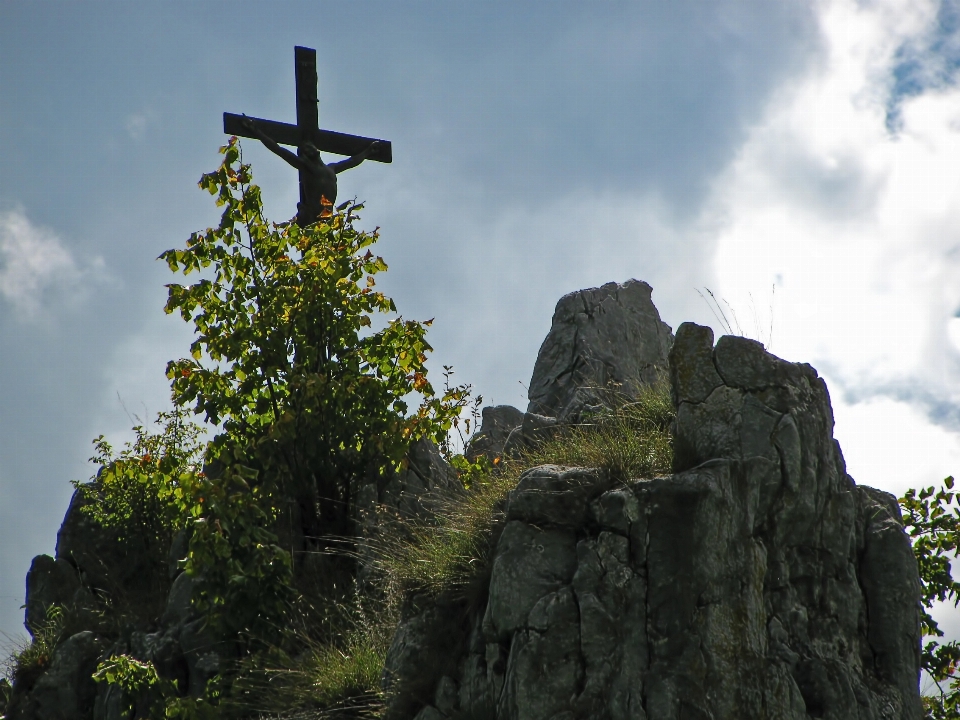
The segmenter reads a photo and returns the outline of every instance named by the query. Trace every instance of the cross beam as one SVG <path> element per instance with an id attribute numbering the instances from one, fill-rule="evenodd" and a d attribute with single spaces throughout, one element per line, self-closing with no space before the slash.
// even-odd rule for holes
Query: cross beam
<path id="1" fill-rule="evenodd" d="M 298 147 L 298 154 L 302 155 L 301 146 L 308 142 L 313 144 L 319 151 L 352 156 L 368 148 L 375 139 L 320 129 L 318 121 L 316 50 L 298 46 L 295 49 L 295 63 L 297 106 L 297 125 L 227 113 L 223 113 L 223 128 L 225 133 L 250 138 L 255 137 L 244 126 L 244 121 L 250 121 L 262 132 L 279 144 Z M 299 172 L 300 178 L 300 210 L 297 221 L 302 225 L 315 221 L 320 211 L 319 198 L 310 196 L 311 182 L 302 168 Z M 392 147 L 389 141 L 377 140 L 378 144 L 366 159 L 386 163 L 392 162 Z"/>

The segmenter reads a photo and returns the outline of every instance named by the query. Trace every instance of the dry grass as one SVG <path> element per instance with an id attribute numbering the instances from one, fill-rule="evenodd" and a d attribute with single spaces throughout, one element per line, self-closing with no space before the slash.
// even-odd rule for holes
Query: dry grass
<path id="1" fill-rule="evenodd" d="M 32 641 L 17 642 L 13 650 L 0 666 L 0 673 L 19 687 L 30 686 L 48 667 L 54 651 L 64 632 L 66 619 L 64 609 L 52 604 L 47 608 L 45 621 L 34 632 Z"/>
<path id="2" fill-rule="evenodd" d="M 667 383 L 644 388 L 636 400 L 609 403 L 617 409 L 601 411 L 587 418 L 580 424 L 561 429 L 551 438 L 513 459 L 505 459 L 493 469 L 475 469 L 470 480 L 470 492 L 450 503 L 433 523 L 409 529 L 383 542 L 378 554 L 378 564 L 386 584 L 398 592 L 412 587 L 437 592 L 466 584 L 486 563 L 489 555 L 490 533 L 501 512 L 508 493 L 515 488 L 521 475 L 531 468 L 547 464 L 575 467 L 596 467 L 607 471 L 612 478 L 623 482 L 670 471 L 672 460 L 672 443 L 670 428 L 674 413 Z"/>

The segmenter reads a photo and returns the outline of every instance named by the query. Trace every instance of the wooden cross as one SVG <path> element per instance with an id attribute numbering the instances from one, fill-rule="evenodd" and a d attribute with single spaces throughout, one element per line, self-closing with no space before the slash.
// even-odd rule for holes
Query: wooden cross
<path id="1" fill-rule="evenodd" d="M 319 129 L 317 88 L 318 80 L 315 49 L 297 46 L 295 50 L 295 67 L 297 106 L 297 125 L 227 113 L 223 113 L 223 128 L 225 133 L 250 138 L 255 137 L 245 126 L 245 122 L 252 122 L 260 131 L 279 144 L 298 147 L 298 156 L 303 156 L 302 145 L 309 142 L 320 151 L 344 155 L 353 156 L 368 148 L 374 139 Z M 305 170 L 300 169 L 300 203 L 298 207 L 297 223 L 302 226 L 315 222 L 323 210 L 320 197 L 310 190 L 315 185 Z M 380 140 L 367 159 L 387 163 L 392 162 L 392 147 L 389 141 Z"/>

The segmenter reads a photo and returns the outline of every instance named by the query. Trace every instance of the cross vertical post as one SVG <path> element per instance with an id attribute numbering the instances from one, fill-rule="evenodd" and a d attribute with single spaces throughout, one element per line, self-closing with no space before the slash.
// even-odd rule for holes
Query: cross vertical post
<path id="1" fill-rule="evenodd" d="M 297 125 L 300 132 L 301 141 L 298 145 L 298 155 L 303 156 L 302 142 L 311 142 L 319 128 L 318 107 L 318 79 L 315 49 L 295 46 L 296 105 Z M 304 219 L 318 217 L 322 210 L 319 197 L 313 197 L 309 191 L 304 172 L 300 170 L 299 175 L 300 203 L 298 207 L 298 220 L 302 227 Z"/>

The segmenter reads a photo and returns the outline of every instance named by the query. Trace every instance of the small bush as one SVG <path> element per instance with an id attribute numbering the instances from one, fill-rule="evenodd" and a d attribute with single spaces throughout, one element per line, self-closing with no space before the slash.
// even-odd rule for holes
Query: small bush
<path id="1" fill-rule="evenodd" d="M 66 621 L 64 609 L 55 605 L 51 605 L 47 608 L 45 621 L 34 631 L 33 640 L 21 644 L 8 658 L 4 664 L 3 673 L 18 689 L 31 687 L 49 665 L 54 651 L 63 634 Z"/>

